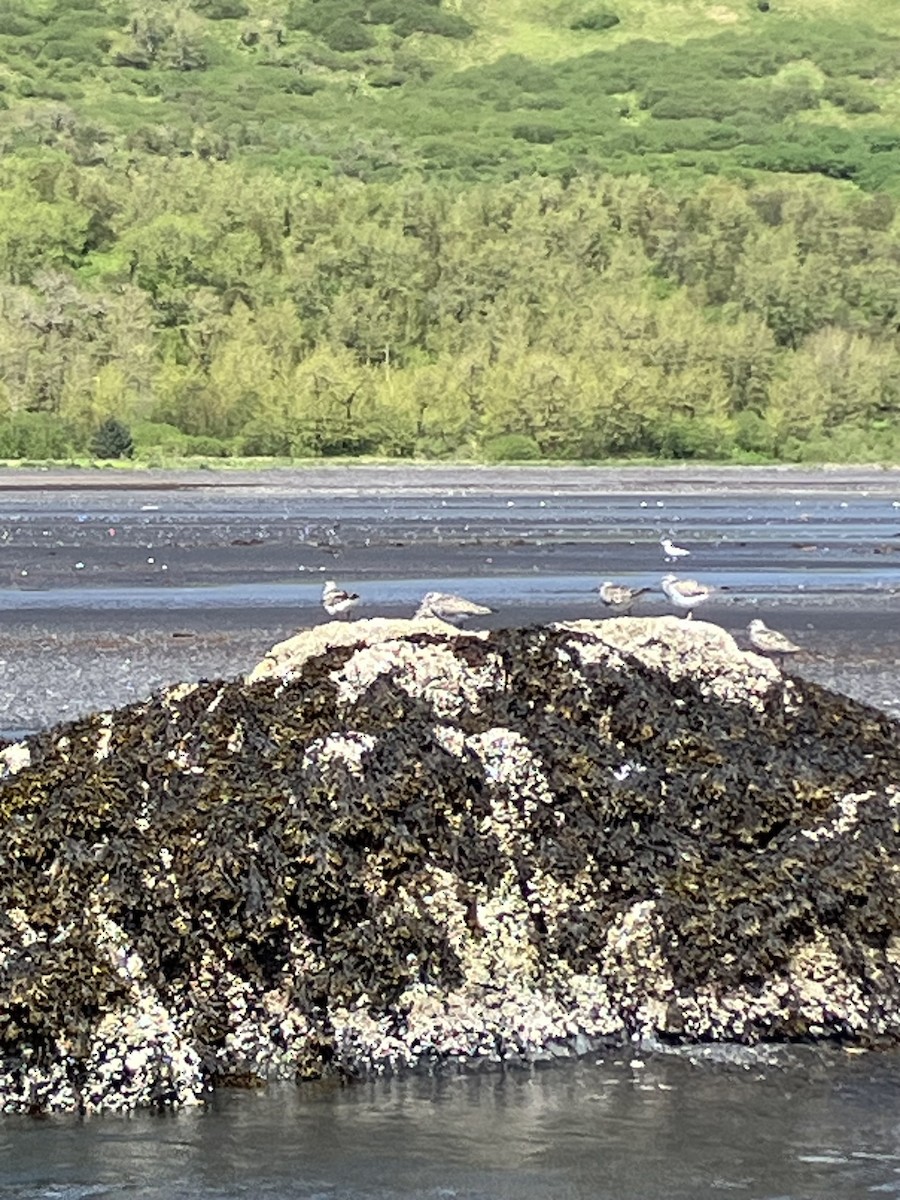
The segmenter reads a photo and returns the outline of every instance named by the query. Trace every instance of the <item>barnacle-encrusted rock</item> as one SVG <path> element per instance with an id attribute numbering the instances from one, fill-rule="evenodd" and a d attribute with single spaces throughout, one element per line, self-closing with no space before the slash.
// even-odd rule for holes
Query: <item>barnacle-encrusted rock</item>
<path id="1" fill-rule="evenodd" d="M 135 705 L 61 726 L 0 754 L 0 1105 L 7 1110 L 97 1109 L 200 1102 L 211 1085 L 446 1062 L 512 1062 L 587 1050 L 597 1038 L 643 1035 L 679 1040 L 832 1037 L 896 1042 L 900 1037 L 900 842 L 900 727 L 874 710 L 782 673 L 713 625 L 669 619 L 622 619 L 525 630 L 462 633 L 437 622 L 336 622 L 283 643 L 244 681 L 182 685 Z"/>

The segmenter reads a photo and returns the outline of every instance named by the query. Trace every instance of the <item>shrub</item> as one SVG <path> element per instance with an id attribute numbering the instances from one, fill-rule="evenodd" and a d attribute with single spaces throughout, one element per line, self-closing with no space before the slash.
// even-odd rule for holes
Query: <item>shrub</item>
<path id="1" fill-rule="evenodd" d="M 490 462 L 502 462 L 533 461 L 543 458 L 540 448 L 534 439 L 527 435 L 521 434 L 507 434 L 488 439 L 482 447 L 484 457 Z"/>
<path id="2" fill-rule="evenodd" d="M 114 417 L 109 417 L 95 432 L 90 443 L 90 449 L 93 456 L 102 459 L 111 459 L 132 458 L 134 454 L 134 445 L 132 435 L 128 426 Z"/>
<path id="3" fill-rule="evenodd" d="M 10 12 L 2 12 L 2 32 L 4 36 L 21 37 L 31 36 L 40 30 L 41 26 L 40 22 L 36 19 Z"/>
<path id="4" fill-rule="evenodd" d="M 569 27 L 574 30 L 602 31 L 614 27 L 620 23 L 620 18 L 610 10 L 604 9 L 598 9 L 576 18 L 571 22 Z"/>
<path id="5" fill-rule="evenodd" d="M 379 444 L 377 436 L 363 431 L 359 433 L 348 432 L 344 433 L 322 434 L 316 439 L 318 443 L 316 447 L 317 452 L 324 457 L 355 457 L 377 453 L 379 449 Z"/>
<path id="6" fill-rule="evenodd" d="M 356 28 L 365 18 L 365 7 L 356 0 L 318 0 L 314 3 L 309 0 L 291 0 L 285 18 L 285 25 L 291 29 L 301 29 L 323 38 L 333 26 L 344 23 Z"/>
<path id="7" fill-rule="evenodd" d="M 198 6 L 198 10 L 202 15 L 211 20 L 241 19 L 249 14 L 249 7 L 241 0 L 207 0 L 203 4 Z"/>
<path id="8" fill-rule="evenodd" d="M 75 63 L 98 65 L 104 63 L 105 46 L 95 37 L 87 36 L 81 40 L 75 37 L 61 38 L 50 38 L 42 45 L 40 57 L 45 60 L 60 61 L 66 60 Z"/>
<path id="9" fill-rule="evenodd" d="M 664 456 L 679 459 L 719 459 L 727 456 L 733 444 L 730 431 L 719 422 L 706 417 L 674 417 L 662 426 L 658 433 L 658 451 Z"/>
<path id="10" fill-rule="evenodd" d="M 776 436 L 771 426 L 758 413 L 751 409 L 746 409 L 739 413 L 735 419 L 735 444 L 741 451 L 755 453 L 762 455 L 772 455 L 776 447 Z"/>
<path id="11" fill-rule="evenodd" d="M 176 426 L 166 422 L 154 421 L 141 421 L 134 424 L 132 428 L 133 441 L 139 453 L 145 453 L 157 450 L 173 454 L 184 454 L 188 436 Z"/>
<path id="12" fill-rule="evenodd" d="M 187 456 L 198 456 L 216 458 L 226 458 L 231 456 L 232 449 L 229 443 L 222 439 L 209 436 L 189 436 L 185 438 L 183 453 Z"/>
<path id="13" fill-rule="evenodd" d="M 880 107 L 877 101 L 872 94 L 850 80 L 829 81 L 823 93 L 825 98 L 835 105 L 843 108 L 845 112 L 853 114 L 865 114 L 879 111 Z"/>
<path id="14" fill-rule="evenodd" d="M 468 38 L 474 31 L 473 26 L 463 18 L 455 14 L 442 11 L 431 7 L 423 6 L 412 8 L 393 24 L 392 28 L 398 36 L 405 38 L 417 32 L 461 40 Z"/>
<path id="15" fill-rule="evenodd" d="M 11 459 L 37 458 L 42 459 L 65 459 L 71 454 L 71 434 L 67 425 L 55 414 L 46 413 L 18 412 L 4 418 L 0 423 L 0 457 Z"/>
<path id="16" fill-rule="evenodd" d="M 310 96 L 314 94 L 326 86 L 323 81 L 316 80 L 306 76 L 299 76 L 285 82 L 282 86 L 280 90 L 285 93 L 293 95 Z"/>
<path id="17" fill-rule="evenodd" d="M 391 24 L 403 17 L 406 6 L 403 0 L 377 0 L 368 9 L 364 19 L 371 24 Z"/>
<path id="18" fill-rule="evenodd" d="M 552 125 L 537 123 L 522 123 L 515 126 L 512 131 L 513 137 L 534 144 L 552 144 L 561 136 L 565 136 L 562 131 Z"/>
<path id="19" fill-rule="evenodd" d="M 332 50 L 343 52 L 353 52 L 370 48 L 375 45 L 375 40 L 370 31 L 352 19 L 342 18 L 336 21 L 325 29 L 322 35 L 323 39 Z"/>
<path id="20" fill-rule="evenodd" d="M 282 430 L 274 429 L 263 424 L 250 423 L 244 430 L 238 441 L 238 450 L 241 455 L 249 457 L 284 457 L 291 455 L 291 444 L 289 436 Z"/>
<path id="21" fill-rule="evenodd" d="M 408 76 L 395 68 L 385 67 L 370 74 L 368 78 L 369 85 L 374 88 L 389 88 L 400 87 L 408 81 Z"/>

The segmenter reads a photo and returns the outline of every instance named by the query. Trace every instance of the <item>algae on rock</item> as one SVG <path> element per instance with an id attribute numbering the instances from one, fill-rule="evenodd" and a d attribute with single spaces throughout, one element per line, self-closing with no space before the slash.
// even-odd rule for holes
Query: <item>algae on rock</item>
<path id="1" fill-rule="evenodd" d="M 436 622 L 334 622 L 278 646 L 246 680 L 183 685 L 126 708 L 69 723 L 0 752 L 0 896 L 0 1108 L 25 1111 L 194 1103 L 217 1083 L 469 1060 L 529 1061 L 550 1046 L 638 1034 L 680 1039 L 844 1038 L 897 1040 L 900 1029 L 900 922 L 895 901 L 900 860 L 900 727 L 875 710 L 790 677 L 705 622 L 627 618 L 520 630 L 463 633 Z"/>

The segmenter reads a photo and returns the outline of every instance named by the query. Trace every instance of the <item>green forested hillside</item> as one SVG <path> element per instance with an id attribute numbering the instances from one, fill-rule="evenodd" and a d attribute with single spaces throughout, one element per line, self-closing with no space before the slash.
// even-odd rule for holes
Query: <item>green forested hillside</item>
<path id="1" fill-rule="evenodd" d="M 900 221 L 900 28 L 883 2 L 765 0 L 720 4 L 647 0 L 460 0 L 199 0 L 189 5 L 157 0 L 0 1 L 0 457 L 57 456 L 85 451 L 105 417 L 127 419 L 143 453 L 469 455 L 528 457 L 900 458 Z"/>

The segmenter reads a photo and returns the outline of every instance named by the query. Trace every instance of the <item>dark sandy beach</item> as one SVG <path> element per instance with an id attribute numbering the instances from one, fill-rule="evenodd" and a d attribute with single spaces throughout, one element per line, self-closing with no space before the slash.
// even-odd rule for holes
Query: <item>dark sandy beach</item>
<path id="1" fill-rule="evenodd" d="M 276 641 L 323 618 L 319 600 L 323 580 L 334 577 L 363 595 L 358 615 L 407 615 L 430 586 L 462 591 L 496 610 L 487 624 L 521 624 L 604 614 L 593 589 L 604 577 L 654 589 L 636 612 L 666 612 L 658 579 L 671 569 L 722 589 L 698 614 L 738 632 L 757 614 L 799 641 L 808 651 L 793 668 L 900 714 L 900 471 L 871 469 L 713 468 L 358 467 L 338 466 L 243 472 L 0 471 L 0 725 L 9 731 L 39 727 L 92 709 L 127 702 L 166 682 L 242 674 Z M 668 566 L 658 543 L 664 534 L 691 549 L 690 559 Z"/>

